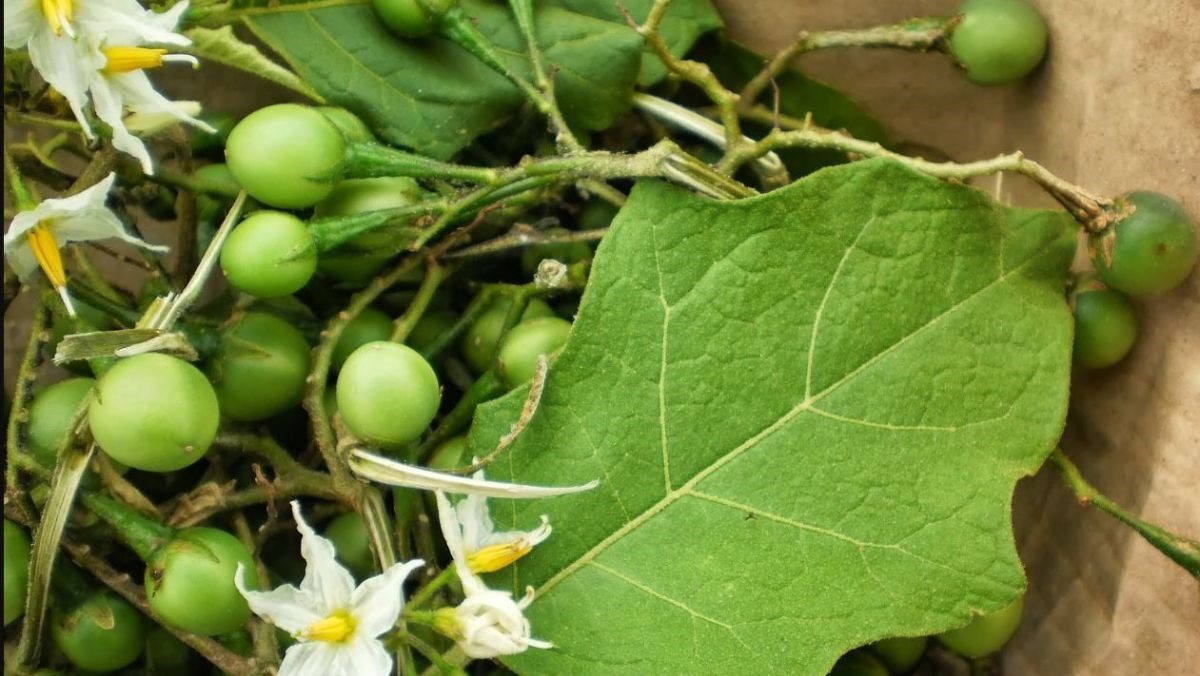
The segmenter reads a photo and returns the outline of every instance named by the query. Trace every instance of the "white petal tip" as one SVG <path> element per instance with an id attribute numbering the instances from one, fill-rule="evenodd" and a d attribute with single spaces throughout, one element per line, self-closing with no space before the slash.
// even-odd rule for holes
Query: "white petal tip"
<path id="1" fill-rule="evenodd" d="M 66 287 L 62 286 L 56 289 L 66 308 L 68 315 L 73 318 L 77 317 L 77 314 L 70 296 Z"/>

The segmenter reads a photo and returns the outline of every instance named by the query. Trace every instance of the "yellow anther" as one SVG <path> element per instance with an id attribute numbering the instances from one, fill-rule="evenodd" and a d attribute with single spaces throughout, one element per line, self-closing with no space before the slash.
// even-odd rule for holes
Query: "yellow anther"
<path id="1" fill-rule="evenodd" d="M 524 537 L 511 542 L 488 546 L 467 555 L 467 563 L 470 570 L 476 573 L 488 573 L 501 570 L 527 554 L 532 550 L 532 544 Z"/>
<path id="2" fill-rule="evenodd" d="M 28 232 L 29 243 L 35 258 L 53 286 L 57 289 L 66 286 L 65 270 L 55 237 L 51 229 L 43 223 L 39 223 Z"/>
<path id="3" fill-rule="evenodd" d="M 41 8 L 55 35 L 61 35 L 64 31 L 71 36 L 75 36 L 69 24 L 73 18 L 73 0 L 41 0 Z"/>
<path id="4" fill-rule="evenodd" d="M 326 642 L 338 643 L 348 640 L 353 634 L 356 627 L 356 619 L 346 611 L 339 610 L 327 617 L 312 624 L 305 630 L 304 635 L 308 639 Z"/>
<path id="5" fill-rule="evenodd" d="M 155 48 L 131 47 L 107 47 L 102 50 L 106 58 L 105 72 L 114 73 L 130 72 L 136 70 L 159 67 L 163 65 L 164 57 L 167 53 L 167 49 Z"/>

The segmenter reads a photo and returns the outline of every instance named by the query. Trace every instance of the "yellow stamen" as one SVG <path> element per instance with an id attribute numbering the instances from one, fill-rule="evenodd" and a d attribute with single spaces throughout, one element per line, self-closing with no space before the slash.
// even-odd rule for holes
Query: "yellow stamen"
<path id="1" fill-rule="evenodd" d="M 70 36 L 74 35 L 69 23 L 73 18 L 73 0 L 41 0 L 41 8 L 55 35 L 61 35 L 65 30 Z"/>
<path id="2" fill-rule="evenodd" d="M 69 315 L 75 316 L 75 311 L 66 288 L 65 270 L 58 245 L 52 230 L 44 223 L 39 223 L 27 233 L 31 250 L 36 260 L 50 282 L 62 299 Z"/>
<path id="3" fill-rule="evenodd" d="M 338 610 L 327 617 L 312 624 L 305 630 L 304 635 L 308 639 L 334 643 L 340 643 L 350 638 L 354 633 L 356 626 L 356 621 L 354 617 L 344 610 Z"/>
<path id="4" fill-rule="evenodd" d="M 103 71 L 110 73 L 120 73 L 143 69 L 159 67 L 163 65 L 164 57 L 167 53 L 167 49 L 155 48 L 131 47 L 107 47 L 102 50 L 106 57 L 106 64 Z"/>
<path id="5" fill-rule="evenodd" d="M 532 544 L 524 537 L 511 542 L 488 546 L 467 555 L 467 563 L 470 570 L 476 573 L 488 573 L 501 570 L 527 554 L 532 550 Z"/>

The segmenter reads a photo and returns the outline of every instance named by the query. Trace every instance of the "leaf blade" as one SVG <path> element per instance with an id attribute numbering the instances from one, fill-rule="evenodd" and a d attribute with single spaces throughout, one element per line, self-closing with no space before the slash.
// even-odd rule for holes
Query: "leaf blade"
<path id="1" fill-rule="evenodd" d="M 511 572 L 514 590 L 533 584 L 542 595 L 529 611 L 536 630 L 560 649 L 520 655 L 509 662 L 521 672 L 612 673 L 616 668 L 678 674 L 699 663 L 824 674 L 842 651 L 884 636 L 931 633 L 963 623 L 974 610 L 994 610 L 1010 602 L 1024 584 L 1010 529 L 1009 500 L 1015 479 L 1036 469 L 1061 433 L 1069 368 L 1070 319 L 1060 293 L 1071 247 L 1069 219 L 1059 215 L 1008 215 L 979 192 L 930 180 L 881 160 L 829 169 L 781 191 L 731 204 L 707 202 L 662 185 L 640 184 L 603 243 L 570 341 L 549 376 L 538 415 L 496 470 L 523 481 L 602 479 L 595 494 L 497 510 L 501 525 L 519 527 L 544 512 L 553 515 L 557 538 Z M 480 409 L 472 433 L 473 453 L 483 453 L 510 420 L 519 393 Z"/>

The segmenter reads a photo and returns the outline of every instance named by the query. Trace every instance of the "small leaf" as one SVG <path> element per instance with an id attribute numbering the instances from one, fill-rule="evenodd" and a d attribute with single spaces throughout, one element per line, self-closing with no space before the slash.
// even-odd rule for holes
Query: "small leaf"
<path id="1" fill-rule="evenodd" d="M 539 594 L 528 613 L 537 636 L 557 646 L 506 659 L 519 673 L 614 674 L 747 673 L 825 674 L 848 649 L 888 636 L 927 635 L 962 625 L 977 611 L 994 611 L 1008 604 L 1025 585 L 1011 530 L 1010 502 L 1015 481 L 1037 469 L 1060 436 L 1066 414 L 1072 323 L 1061 289 L 1074 249 L 1073 224 L 1062 212 L 1008 211 L 977 190 L 930 179 L 891 161 L 873 160 L 832 167 L 770 194 L 734 202 L 710 201 L 662 183 L 639 183 L 602 243 L 568 343 L 549 373 L 538 412 L 508 452 L 489 467 L 494 477 L 524 484 L 602 482 L 592 493 L 503 505 L 492 511 L 500 531 L 548 513 L 555 526 L 554 541 L 536 550 L 497 581 L 518 591 L 531 584 Z M 490 450 L 518 416 L 526 393 L 520 390 L 479 408 L 469 444 L 474 455 Z"/>
<path id="2" fill-rule="evenodd" d="M 240 40 L 233 32 L 232 26 L 224 26 L 217 29 L 197 27 L 186 31 L 185 35 L 192 40 L 192 44 L 186 51 L 204 60 L 211 61 L 242 70 L 281 85 L 299 93 L 318 103 L 324 103 L 323 98 L 306 83 L 289 70 L 276 63 L 264 55 L 255 47 Z"/>

